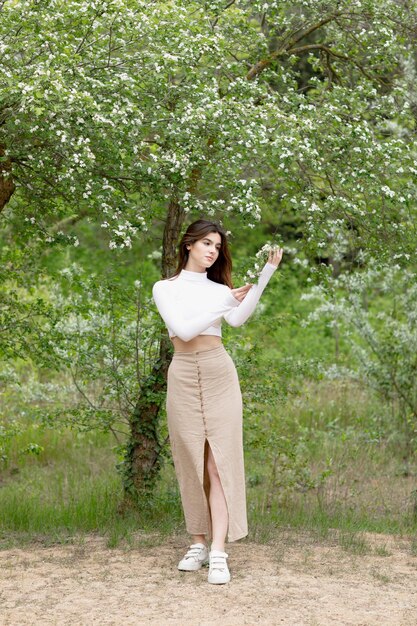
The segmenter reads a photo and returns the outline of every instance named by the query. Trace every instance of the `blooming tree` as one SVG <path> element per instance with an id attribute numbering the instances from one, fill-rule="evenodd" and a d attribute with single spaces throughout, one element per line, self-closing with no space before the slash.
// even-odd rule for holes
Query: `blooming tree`
<path id="1" fill-rule="evenodd" d="M 164 219 L 176 235 L 186 213 L 192 209 L 207 213 L 238 212 L 250 226 L 260 219 L 262 204 L 269 200 L 262 192 L 263 176 L 273 177 L 276 198 L 305 213 L 311 230 L 331 239 L 343 238 L 347 225 L 359 235 L 391 230 L 393 213 L 406 233 L 415 191 L 412 178 L 417 166 L 410 142 L 410 101 L 404 88 L 410 59 L 408 27 L 415 15 L 403 2 L 350 0 L 335 4 L 319 0 L 291 2 L 144 2 L 136 0 L 106 0 L 102 2 L 20 0 L 2 3 L 1 44 L 1 207 L 16 193 L 22 199 L 28 227 L 43 233 L 49 242 L 60 235 L 50 227 L 59 218 L 91 216 L 109 231 L 109 246 L 131 246 L 134 236 L 150 227 L 155 219 Z"/>

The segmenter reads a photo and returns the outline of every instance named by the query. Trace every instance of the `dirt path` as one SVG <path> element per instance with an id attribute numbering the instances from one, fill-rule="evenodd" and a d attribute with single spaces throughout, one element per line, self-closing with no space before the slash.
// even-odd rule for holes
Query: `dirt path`
<path id="1" fill-rule="evenodd" d="M 103 625 L 126 626 L 144 624 L 193 626 L 257 624 L 295 626 L 417 626 L 417 557 L 412 554 L 410 540 L 367 534 L 365 544 L 352 544 L 348 551 L 335 544 L 287 538 L 271 546 L 242 542 L 228 545 L 232 582 L 224 587 L 207 584 L 207 569 L 192 573 L 182 573 L 176 570 L 176 561 L 183 555 L 184 538 L 176 538 L 156 547 L 143 547 L 127 550 L 106 548 L 104 540 L 92 537 L 77 545 L 7 549 L 0 552 L 0 622 L 1 626 L 52 625 L 84 626 Z"/>

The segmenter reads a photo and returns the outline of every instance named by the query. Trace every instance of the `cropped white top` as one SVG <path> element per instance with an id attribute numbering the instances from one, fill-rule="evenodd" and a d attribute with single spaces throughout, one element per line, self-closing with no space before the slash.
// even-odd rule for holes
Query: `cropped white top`
<path id="1" fill-rule="evenodd" d="M 199 335 L 212 335 L 221 336 L 221 319 L 223 318 L 232 326 L 240 326 L 248 319 L 253 312 L 267 283 L 277 267 L 271 263 L 267 262 L 261 272 L 257 284 L 253 285 L 242 302 L 233 297 L 230 287 L 215 282 L 209 279 L 206 272 L 195 272 L 183 270 L 174 278 L 162 280 L 155 283 L 153 287 L 153 297 L 159 312 L 165 323 L 170 337 L 176 336 L 185 341 L 189 341 Z"/>

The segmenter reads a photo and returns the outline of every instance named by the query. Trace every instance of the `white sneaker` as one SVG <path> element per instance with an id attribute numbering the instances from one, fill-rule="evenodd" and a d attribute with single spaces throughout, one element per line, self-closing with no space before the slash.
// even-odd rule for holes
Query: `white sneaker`
<path id="1" fill-rule="evenodd" d="M 230 582 L 230 574 L 226 560 L 229 555 L 224 552 L 218 551 L 213 549 L 209 554 L 209 567 L 208 582 L 212 584 L 224 584 Z"/>
<path id="2" fill-rule="evenodd" d="M 182 571 L 195 571 L 199 570 L 202 566 L 208 563 L 209 559 L 209 554 L 207 546 L 201 543 L 197 543 L 190 546 L 188 551 L 178 565 L 178 569 Z"/>

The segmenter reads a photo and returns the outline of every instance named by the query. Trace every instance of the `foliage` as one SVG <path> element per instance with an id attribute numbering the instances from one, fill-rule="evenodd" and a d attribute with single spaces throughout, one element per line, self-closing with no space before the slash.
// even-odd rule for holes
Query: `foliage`
<path id="1" fill-rule="evenodd" d="M 9 360 L 30 358 L 46 373 L 60 368 L 69 373 L 78 392 L 77 401 L 64 404 L 55 394 L 49 412 L 51 424 L 63 418 L 86 428 L 118 429 L 121 421 L 132 429 L 144 415 L 135 415 L 139 400 L 148 400 L 157 416 L 162 396 L 152 392 L 160 333 L 146 299 L 139 300 L 132 283 L 114 272 L 93 275 L 98 241 L 104 241 L 114 254 L 114 267 L 134 249 L 143 264 L 151 241 L 165 276 L 172 267 L 175 247 L 183 222 L 203 213 L 222 220 L 234 237 L 254 241 L 254 251 L 266 242 L 256 239 L 267 223 L 268 235 L 290 249 L 295 282 L 322 261 L 336 274 L 364 265 L 370 252 L 386 258 L 393 252 L 406 267 L 415 249 L 416 195 L 414 30 L 416 6 L 392 0 L 342 0 L 335 5 L 324 0 L 214 2 L 119 0 L 7 0 L 0 4 L 0 201 L 1 215 L 0 324 L 2 353 Z M 268 302 L 271 319 L 262 328 L 273 338 L 280 336 L 274 327 L 286 322 Z M 82 221 L 96 234 L 90 241 L 79 236 Z M 265 377 L 273 390 L 283 381 Z M 288 375 L 285 384 L 296 386 L 298 378 Z M 53 262 L 64 263 L 58 276 Z M 297 358 L 288 367 L 300 370 Z M 148 275 L 141 282 L 149 289 Z"/>
<path id="2" fill-rule="evenodd" d="M 98 2 L 50 0 L 43 2 L 23 0 L 3 4 L 1 30 L 3 64 L 0 141 L 18 191 L 12 208 L 26 236 L 42 236 L 49 242 L 66 241 L 65 230 L 55 218 L 90 217 L 109 230 L 110 246 L 132 246 L 132 237 L 151 226 L 154 218 L 164 219 L 168 202 L 175 197 L 184 212 L 195 210 L 209 213 L 236 212 L 250 226 L 260 219 L 262 206 L 273 202 L 303 214 L 315 247 L 369 243 L 378 247 L 382 233 L 398 241 L 398 228 L 404 240 L 413 221 L 415 156 L 410 148 L 415 127 L 407 85 L 413 65 L 408 45 L 412 37 L 413 9 L 396 2 L 345 0 L 335 7 L 326 1 L 203 3 L 185 1 L 145 3 L 139 0 L 109 0 Z M 271 181 L 266 197 L 263 181 Z M 67 240 L 77 246 L 77 239 L 68 235 Z"/>
<path id="3" fill-rule="evenodd" d="M 374 261 L 369 261 L 367 269 L 353 274 L 343 274 L 339 278 L 330 280 L 326 289 L 323 285 L 314 288 L 309 297 L 316 297 L 322 300 L 310 317 L 310 321 L 325 316 L 330 325 L 340 324 L 346 339 L 351 345 L 353 361 L 350 365 L 350 375 L 365 381 L 386 400 L 394 403 L 397 408 L 400 429 L 403 433 L 408 453 L 416 451 L 417 411 L 417 275 L 411 270 L 405 270 L 396 264 L 387 265 Z M 332 367 L 330 371 L 333 375 L 338 371 Z"/>
<path id="4" fill-rule="evenodd" d="M 142 383 L 150 373 L 157 349 L 158 328 L 149 299 L 144 297 L 140 280 L 122 289 L 119 285 L 115 286 L 115 276 L 100 277 L 85 271 L 80 265 L 74 264 L 60 271 L 62 282 L 49 285 L 49 296 L 59 319 L 53 331 L 49 330 L 52 361 L 57 363 L 64 374 L 68 373 L 78 392 L 79 402 L 66 407 L 58 407 L 58 414 L 68 423 L 73 422 L 86 429 L 97 427 L 110 430 L 115 423 L 127 422 L 136 403 Z M 43 407 L 44 416 L 48 411 Z"/>

